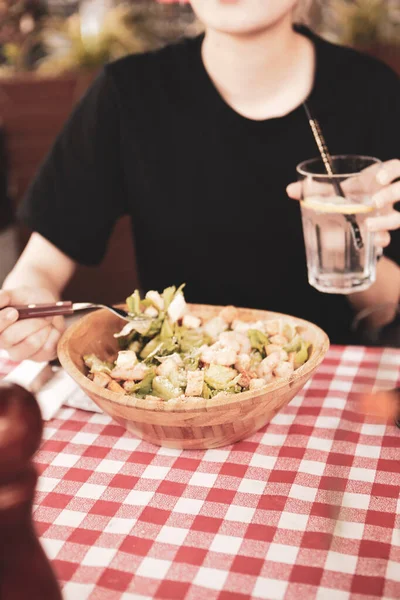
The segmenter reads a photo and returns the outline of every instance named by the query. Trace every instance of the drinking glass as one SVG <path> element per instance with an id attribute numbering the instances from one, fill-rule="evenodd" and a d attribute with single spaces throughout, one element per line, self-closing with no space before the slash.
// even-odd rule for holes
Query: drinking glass
<path id="1" fill-rule="evenodd" d="M 297 168 L 298 177 L 302 184 L 301 209 L 309 284 L 324 293 L 348 294 L 367 289 L 375 281 L 377 256 L 374 244 L 374 234 L 368 231 L 365 220 L 377 213 L 372 196 L 382 187 L 377 178 L 381 163 L 379 159 L 373 157 L 357 155 L 339 155 L 332 157 L 334 180 L 338 183 L 343 195 L 338 195 L 338 186 L 333 184 L 333 178 L 328 176 L 323 162 L 321 158 L 307 160 L 299 164 Z M 357 240 L 357 228 L 362 238 Z"/>

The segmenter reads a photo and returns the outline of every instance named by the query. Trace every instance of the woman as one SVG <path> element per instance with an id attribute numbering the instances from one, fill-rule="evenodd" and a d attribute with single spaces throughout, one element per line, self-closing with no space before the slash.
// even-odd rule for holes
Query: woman
<path id="1" fill-rule="evenodd" d="M 130 213 L 143 289 L 160 289 L 172 283 L 186 281 L 188 300 L 267 308 L 308 318 L 325 328 L 334 342 L 347 342 L 353 311 L 376 303 L 400 301 L 399 231 L 390 243 L 388 231 L 400 228 L 400 215 L 391 209 L 400 196 L 400 183 L 391 183 L 400 176 L 398 103 L 400 99 L 400 80 L 385 66 L 356 52 L 329 44 L 303 28 L 293 28 L 293 11 L 301 8 L 295 0 L 192 0 L 193 8 L 205 25 L 205 35 L 146 55 L 128 57 L 106 67 L 70 119 L 40 171 L 22 209 L 22 215 L 35 232 L 18 263 L 9 276 L 0 295 L 0 347 L 6 348 L 14 359 L 46 360 L 53 357 L 63 325 L 62 319 L 19 322 L 11 304 L 50 301 L 58 297 L 78 263 L 94 265 L 101 261 L 113 223 L 123 214 Z M 387 215 L 369 222 L 386 254 L 379 263 L 378 282 L 369 290 L 351 297 L 322 295 L 307 284 L 304 248 L 298 203 L 288 200 L 284 190 L 295 177 L 295 167 L 300 161 L 316 155 L 315 143 L 301 104 L 307 98 L 319 120 L 332 153 L 358 153 L 376 155 L 386 162 L 379 175 L 387 185 L 377 200 L 391 207 Z M 298 197 L 297 185 L 288 187 L 288 194 Z M 385 322 L 392 320 L 393 312 L 387 311 Z"/>

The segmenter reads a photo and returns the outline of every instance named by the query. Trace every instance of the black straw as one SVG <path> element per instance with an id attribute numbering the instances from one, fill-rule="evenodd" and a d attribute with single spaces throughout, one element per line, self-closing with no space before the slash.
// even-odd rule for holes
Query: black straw
<path id="1" fill-rule="evenodd" d="M 319 124 L 312 114 L 308 105 L 304 102 L 303 106 L 319 151 L 327 173 L 330 179 L 330 181 L 337 195 L 344 198 L 346 197 L 341 186 L 339 181 L 335 178 L 335 174 L 331 156 L 330 154 Z M 364 245 L 360 229 L 354 215 L 344 214 L 346 221 L 350 223 L 354 244 L 357 249 L 362 249 Z"/>

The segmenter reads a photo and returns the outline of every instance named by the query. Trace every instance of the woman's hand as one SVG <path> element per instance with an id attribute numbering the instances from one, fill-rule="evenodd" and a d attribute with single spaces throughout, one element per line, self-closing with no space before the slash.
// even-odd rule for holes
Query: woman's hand
<path id="1" fill-rule="evenodd" d="M 25 359 L 29 359 L 41 362 L 46 362 L 56 357 L 57 344 L 64 327 L 64 319 L 60 317 L 30 319 L 18 321 L 18 312 L 11 307 L 15 305 L 23 305 L 33 303 L 50 303 L 58 300 L 49 290 L 26 287 L 22 287 L 11 290 L 0 290 L 0 349 L 5 349 L 12 360 L 19 362 Z"/>
<path id="2" fill-rule="evenodd" d="M 394 205 L 400 201 L 400 181 L 394 181 L 400 177 L 400 159 L 393 159 L 368 168 L 357 177 L 348 179 L 343 185 L 344 189 L 349 182 L 349 191 L 356 186 L 360 185 L 371 192 L 373 202 L 380 214 L 376 216 L 368 218 L 366 222 L 369 231 L 376 233 L 374 242 L 377 247 L 382 248 L 387 247 L 390 243 L 390 231 L 400 229 L 400 212 L 395 209 Z M 302 182 L 297 182 L 289 185 L 286 190 L 289 197 L 296 200 L 301 200 Z"/>
<path id="3" fill-rule="evenodd" d="M 394 205 L 400 201 L 400 181 L 394 181 L 400 177 L 400 159 L 393 159 L 382 164 L 376 175 L 376 179 L 382 188 L 374 194 L 373 200 L 377 209 L 383 213 L 381 216 L 372 217 L 367 220 L 367 226 L 370 232 L 376 232 L 375 243 L 382 248 L 390 245 L 390 234 L 389 232 L 400 228 L 400 212 L 395 209 Z"/>

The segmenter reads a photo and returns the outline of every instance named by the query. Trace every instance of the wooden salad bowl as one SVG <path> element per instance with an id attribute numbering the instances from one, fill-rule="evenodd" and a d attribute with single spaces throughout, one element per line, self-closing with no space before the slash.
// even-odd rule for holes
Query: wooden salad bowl
<path id="1" fill-rule="evenodd" d="M 311 343 L 311 353 L 308 361 L 293 373 L 290 379 L 277 381 L 258 389 L 211 399 L 190 398 L 165 401 L 157 399 L 151 400 L 140 399 L 101 388 L 86 377 L 86 368 L 83 361 L 83 355 L 95 354 L 103 360 L 114 360 L 118 349 L 117 341 L 112 335 L 122 328 L 122 321 L 107 310 L 102 309 L 85 316 L 69 328 L 60 340 L 58 350 L 60 362 L 66 371 L 89 397 L 106 413 L 136 436 L 154 444 L 173 448 L 192 449 L 204 449 L 225 446 L 246 438 L 267 424 L 303 387 L 320 365 L 329 347 L 329 339 L 323 330 L 309 322 L 282 314 L 252 309 L 239 309 L 239 318 L 244 321 L 264 320 L 268 318 L 284 318 L 300 327 L 301 336 Z M 218 315 L 222 307 L 205 305 L 189 305 L 190 313 L 206 320 Z"/>

